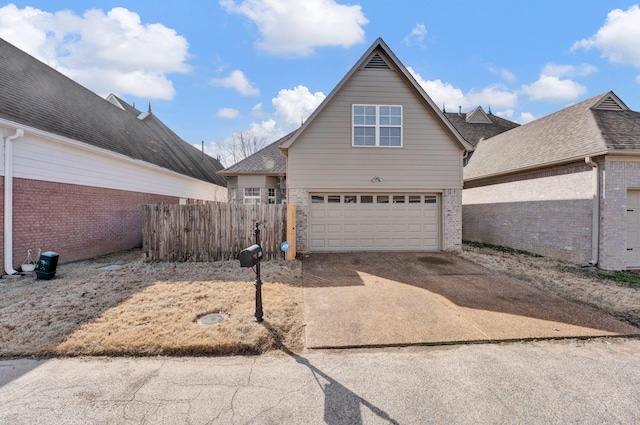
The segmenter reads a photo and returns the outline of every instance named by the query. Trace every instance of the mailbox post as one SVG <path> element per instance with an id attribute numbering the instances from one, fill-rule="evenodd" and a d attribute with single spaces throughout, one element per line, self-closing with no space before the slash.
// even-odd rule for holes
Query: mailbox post
<path id="1" fill-rule="evenodd" d="M 255 237 L 256 243 L 253 245 L 241 251 L 239 258 L 241 267 L 251 267 L 255 266 L 256 279 L 255 283 L 256 293 L 256 301 L 255 316 L 257 322 L 263 322 L 263 315 L 261 291 L 260 262 L 263 256 L 262 249 L 260 245 L 260 234 L 259 223 L 256 223 L 255 228 Z"/>

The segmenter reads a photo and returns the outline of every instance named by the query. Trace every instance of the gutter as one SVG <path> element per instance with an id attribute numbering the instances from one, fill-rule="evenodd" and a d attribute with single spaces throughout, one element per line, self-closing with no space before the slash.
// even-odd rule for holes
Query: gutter
<path id="1" fill-rule="evenodd" d="M 592 266 L 596 266 L 599 261 L 599 235 L 600 231 L 599 218 L 600 205 L 599 174 L 599 169 L 597 163 L 593 162 L 592 157 L 587 156 L 585 159 L 585 163 L 592 167 L 593 171 L 593 195 L 592 228 L 592 260 L 588 263 Z"/>
<path id="2" fill-rule="evenodd" d="M 15 134 L 6 138 L 4 145 L 5 164 L 4 183 L 4 270 L 9 276 L 18 273 L 13 268 L 13 258 L 12 254 L 13 248 L 13 162 L 13 140 L 24 137 L 24 130 L 18 127 Z"/>

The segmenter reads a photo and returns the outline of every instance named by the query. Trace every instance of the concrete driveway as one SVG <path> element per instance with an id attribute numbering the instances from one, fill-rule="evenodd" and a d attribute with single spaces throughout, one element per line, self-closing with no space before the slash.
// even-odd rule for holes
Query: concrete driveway
<path id="1" fill-rule="evenodd" d="M 306 344 L 308 348 L 335 348 L 513 340 L 542 338 L 640 335 L 640 329 L 591 308 L 566 300 L 470 262 L 450 253 L 384 253 L 312 254 L 306 255 L 303 262 L 303 283 L 306 329 Z"/>

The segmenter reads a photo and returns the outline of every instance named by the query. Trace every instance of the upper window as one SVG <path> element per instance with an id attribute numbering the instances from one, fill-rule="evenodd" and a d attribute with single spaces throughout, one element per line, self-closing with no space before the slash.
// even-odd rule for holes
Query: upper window
<path id="1" fill-rule="evenodd" d="M 353 105 L 353 146 L 361 146 L 402 147 L 402 106 L 376 105 Z"/>

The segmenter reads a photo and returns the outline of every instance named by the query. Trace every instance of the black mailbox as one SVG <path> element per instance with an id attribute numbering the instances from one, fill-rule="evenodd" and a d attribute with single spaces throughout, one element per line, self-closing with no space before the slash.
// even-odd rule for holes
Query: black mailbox
<path id="1" fill-rule="evenodd" d="M 47 280 L 53 278 L 56 272 L 57 265 L 59 254 L 51 251 L 47 251 L 40 254 L 39 260 L 35 270 L 38 280 Z"/>
<path id="2" fill-rule="evenodd" d="M 241 251 L 239 257 L 241 267 L 253 267 L 262 260 L 263 254 L 262 249 L 260 245 L 255 244 Z"/>

